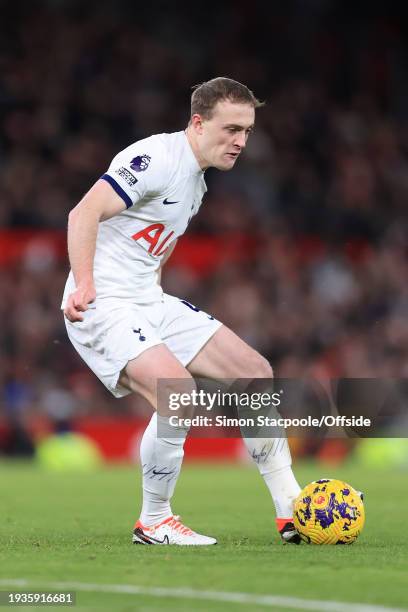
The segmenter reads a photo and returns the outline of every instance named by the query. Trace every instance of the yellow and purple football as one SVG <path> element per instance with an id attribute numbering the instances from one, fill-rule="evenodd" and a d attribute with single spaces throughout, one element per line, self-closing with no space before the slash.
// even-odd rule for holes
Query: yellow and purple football
<path id="1" fill-rule="evenodd" d="M 304 542 L 312 544 L 351 544 L 357 539 L 363 528 L 365 520 L 365 513 L 362 494 L 345 482 L 334 479 L 320 479 L 309 484 L 299 493 L 294 506 L 294 525 Z"/>

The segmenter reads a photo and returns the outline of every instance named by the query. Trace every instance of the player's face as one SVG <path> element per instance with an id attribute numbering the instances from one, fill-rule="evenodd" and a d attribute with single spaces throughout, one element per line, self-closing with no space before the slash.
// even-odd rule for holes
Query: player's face
<path id="1" fill-rule="evenodd" d="M 217 103 L 209 120 L 202 119 L 200 133 L 198 141 L 200 152 L 200 156 L 204 163 L 205 167 L 215 167 L 220 170 L 230 170 L 246 145 L 248 137 L 254 125 L 255 115 L 255 110 L 251 104 L 234 103 L 226 100 Z"/>

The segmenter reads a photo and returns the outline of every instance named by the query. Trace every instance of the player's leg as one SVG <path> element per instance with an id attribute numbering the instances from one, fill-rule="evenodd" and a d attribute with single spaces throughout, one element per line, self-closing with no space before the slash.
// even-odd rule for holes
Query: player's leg
<path id="1" fill-rule="evenodd" d="M 253 379 L 255 385 L 265 384 L 270 386 L 273 371 L 267 360 L 248 345 L 234 333 L 211 316 L 185 301 L 165 294 L 166 315 L 161 326 L 161 336 L 171 351 L 186 367 L 191 375 L 219 380 Z M 292 518 L 293 502 L 300 489 L 291 469 L 291 457 L 286 437 L 283 436 L 275 439 L 267 438 L 262 439 L 246 438 L 245 443 L 251 456 L 256 463 L 272 495 L 279 520 L 277 528 L 281 531 L 285 531 L 286 519 Z"/>
<path id="2" fill-rule="evenodd" d="M 68 335 L 78 353 L 111 393 L 116 397 L 122 397 L 132 392 L 140 393 L 156 408 L 157 385 L 160 378 L 166 379 L 163 389 L 164 393 L 184 391 L 195 387 L 193 379 L 177 358 L 166 347 L 157 332 L 157 320 L 161 320 L 163 308 L 161 302 L 145 308 L 119 301 L 102 302 L 95 308 L 89 308 L 84 314 L 84 322 L 72 323 L 65 319 Z M 148 525 L 162 518 L 167 522 L 157 531 L 157 539 L 168 543 L 187 544 L 216 543 L 213 538 L 202 537 L 189 530 L 185 531 L 181 523 L 172 516 L 170 502 L 180 470 L 183 456 L 183 446 L 188 430 L 182 427 L 169 429 L 169 423 L 164 410 L 157 417 L 155 412 L 144 434 L 141 447 L 142 463 L 145 467 L 143 478 L 143 505 L 142 518 Z M 160 436 L 157 436 L 157 418 L 159 422 Z"/>
<path id="3" fill-rule="evenodd" d="M 183 446 L 188 430 L 181 427 L 177 431 L 168 424 L 168 416 L 157 414 L 157 399 L 158 379 L 163 378 L 169 381 L 180 380 L 184 389 L 191 380 L 191 389 L 194 384 L 190 374 L 170 352 L 165 345 L 161 344 L 145 351 L 135 359 L 129 361 L 119 377 L 119 384 L 130 390 L 143 396 L 151 404 L 155 411 L 144 433 L 141 443 L 140 452 L 143 475 L 143 504 L 140 519 L 144 526 L 154 525 L 172 515 L 170 503 L 181 467 L 183 456 Z M 169 394 L 178 390 L 169 386 L 167 390 Z M 161 437 L 157 437 L 159 426 Z"/>
<path id="4" fill-rule="evenodd" d="M 143 477 L 143 503 L 139 520 L 136 524 L 133 541 L 137 543 L 164 543 L 188 545 L 214 544 L 215 540 L 196 533 L 182 525 L 173 515 L 170 504 L 181 468 L 184 452 L 183 447 L 188 431 L 187 427 L 175 427 L 170 425 L 167 411 L 160 409 L 157 404 L 159 378 L 161 383 L 160 393 L 163 398 L 171 393 L 191 392 L 196 386 L 190 374 L 163 343 L 148 349 L 127 364 L 119 378 L 120 385 L 145 397 L 155 409 L 154 413 L 144 433 L 141 443 L 140 450 Z"/>
<path id="5" fill-rule="evenodd" d="M 227 379 L 250 379 L 254 382 L 246 388 L 246 392 L 251 392 L 251 386 L 254 391 L 266 391 L 271 388 L 272 368 L 265 358 L 250 347 L 227 327 L 222 326 L 208 341 L 187 366 L 188 371 L 194 376 L 202 376 L 218 380 Z M 272 496 L 276 511 L 278 529 L 284 539 L 297 540 L 296 536 L 290 524 L 293 512 L 293 503 L 300 490 L 291 466 L 292 462 L 288 441 L 283 431 L 281 437 L 275 438 L 243 438 L 249 452 L 257 466 Z"/>

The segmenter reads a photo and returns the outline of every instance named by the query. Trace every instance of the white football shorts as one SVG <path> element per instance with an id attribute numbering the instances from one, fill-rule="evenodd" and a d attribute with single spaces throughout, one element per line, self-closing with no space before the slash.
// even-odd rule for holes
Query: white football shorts
<path id="1" fill-rule="evenodd" d="M 89 367 L 115 397 L 127 396 L 131 391 L 117 383 L 120 373 L 130 360 L 134 359 L 150 347 L 164 343 L 180 362 L 186 367 L 222 324 L 211 316 L 186 301 L 164 293 L 163 300 L 149 304 L 133 304 L 121 300 L 105 299 L 93 304 L 83 313 L 84 321 L 72 323 L 64 317 L 68 335 L 76 350 Z"/>

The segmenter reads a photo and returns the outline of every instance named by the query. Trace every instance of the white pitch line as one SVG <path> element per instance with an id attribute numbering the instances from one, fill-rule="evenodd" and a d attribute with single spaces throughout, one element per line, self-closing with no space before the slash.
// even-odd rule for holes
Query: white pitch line
<path id="1" fill-rule="evenodd" d="M 367 604 L 318 600 L 314 600 L 272 595 L 259 595 L 248 593 L 199 590 L 189 588 L 147 587 L 134 585 L 116 584 L 111 585 L 76 582 L 46 582 L 22 579 L 0 579 L 0 587 L 41 588 L 52 590 L 67 590 L 124 594 L 135 595 L 142 595 L 163 598 L 175 598 L 224 602 L 258 605 L 263 606 L 329 612 L 382 612 L 407 612 L 407 608 L 398 608 Z"/>

